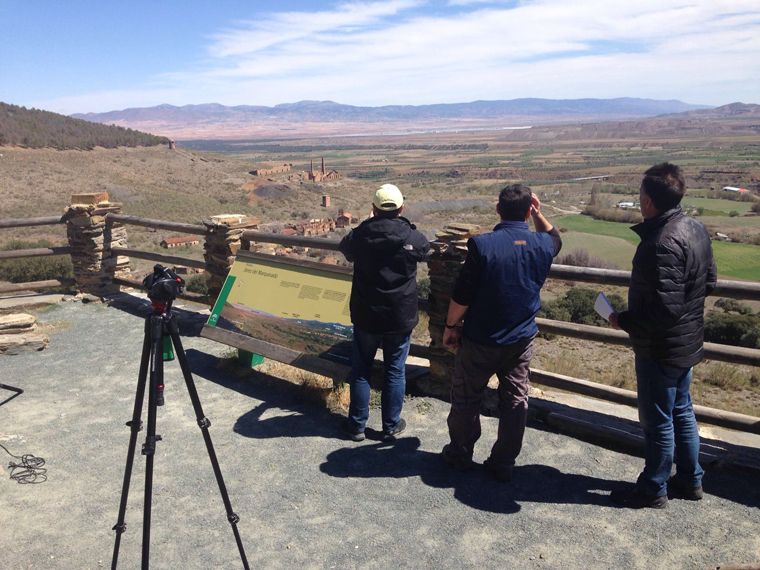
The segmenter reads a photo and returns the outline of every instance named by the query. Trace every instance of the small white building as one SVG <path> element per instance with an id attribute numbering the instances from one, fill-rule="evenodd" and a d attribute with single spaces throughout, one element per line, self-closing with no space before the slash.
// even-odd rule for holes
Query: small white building
<path id="1" fill-rule="evenodd" d="M 726 192 L 741 193 L 747 193 L 749 189 L 739 187 L 727 186 L 722 188 L 722 191 Z"/>
<path id="2" fill-rule="evenodd" d="M 620 209 L 634 209 L 638 207 L 638 206 L 635 202 L 631 201 L 621 201 L 617 203 L 616 207 Z"/>

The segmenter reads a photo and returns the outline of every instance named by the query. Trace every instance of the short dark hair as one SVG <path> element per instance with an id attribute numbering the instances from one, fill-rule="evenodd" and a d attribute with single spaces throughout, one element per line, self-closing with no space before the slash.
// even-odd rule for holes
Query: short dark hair
<path id="1" fill-rule="evenodd" d="M 653 166 L 644 173 L 644 177 L 641 184 L 641 188 L 651 200 L 656 209 L 662 212 L 675 208 L 681 201 L 686 192 L 686 185 L 685 178 L 679 166 L 665 162 Z"/>
<path id="2" fill-rule="evenodd" d="M 498 206 L 498 211 L 502 220 L 509 221 L 524 221 L 530 209 L 532 201 L 532 192 L 530 188 L 521 184 L 511 184 L 502 189 L 499 195 Z"/>
<path id="3" fill-rule="evenodd" d="M 380 209 L 373 205 L 374 217 L 381 218 L 394 218 L 399 216 L 401 212 L 401 208 L 394 210 L 388 211 L 384 210 L 380 210 Z"/>

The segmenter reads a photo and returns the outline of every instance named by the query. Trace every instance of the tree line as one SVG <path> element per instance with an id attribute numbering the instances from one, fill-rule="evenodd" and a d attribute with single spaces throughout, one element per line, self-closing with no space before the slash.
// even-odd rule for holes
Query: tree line
<path id="1" fill-rule="evenodd" d="M 98 146 L 106 148 L 145 146 L 152 146 L 169 143 L 169 139 L 118 126 L 95 123 L 54 113 L 0 102 L 0 146 L 19 146 L 29 148 L 53 148 L 59 150 L 77 149 L 82 150 L 90 150 Z"/>

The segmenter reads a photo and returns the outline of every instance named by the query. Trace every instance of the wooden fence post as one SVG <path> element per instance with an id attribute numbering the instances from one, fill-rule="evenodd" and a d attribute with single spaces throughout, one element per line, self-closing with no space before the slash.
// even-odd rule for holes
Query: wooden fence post
<path id="1" fill-rule="evenodd" d="M 125 278 L 130 274 L 129 257 L 115 255 L 111 250 L 112 247 L 127 247 L 127 229 L 120 223 L 106 223 L 105 215 L 109 213 L 119 213 L 122 205 L 109 202 L 107 192 L 72 194 L 71 203 L 67 208 L 63 217 L 66 223 L 76 286 L 79 291 L 102 297 L 119 291 L 119 286 L 113 283 L 113 277 Z"/>

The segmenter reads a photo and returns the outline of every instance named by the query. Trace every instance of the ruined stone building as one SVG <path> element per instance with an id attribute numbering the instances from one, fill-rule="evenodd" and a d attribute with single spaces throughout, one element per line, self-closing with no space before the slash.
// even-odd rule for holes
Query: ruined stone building
<path id="1" fill-rule="evenodd" d="M 306 174 L 307 180 L 315 182 L 339 180 L 343 177 L 338 171 L 333 169 L 328 171 L 325 170 L 324 156 L 321 159 L 321 169 L 317 172 L 314 171 L 313 160 L 310 161 L 310 170 Z"/>
<path id="2" fill-rule="evenodd" d="M 315 236 L 324 235 L 336 229 L 336 221 L 327 217 L 326 219 L 312 219 L 306 222 L 288 225 L 281 233 L 285 234 L 286 229 L 293 229 L 298 235 L 307 236 Z"/>
<path id="3" fill-rule="evenodd" d="M 169 249 L 178 247 L 183 246 L 190 247 L 188 246 L 196 245 L 200 243 L 200 239 L 198 236 L 190 235 L 184 236 L 174 236 L 168 237 L 164 239 L 160 242 L 160 247 Z"/>
<path id="4" fill-rule="evenodd" d="M 335 224 L 337 228 L 344 228 L 350 226 L 353 222 L 353 217 L 351 213 L 343 210 L 344 209 L 338 209 L 338 215 L 336 219 Z"/>
<path id="5" fill-rule="evenodd" d="M 249 173 L 255 176 L 268 176 L 274 174 L 290 172 L 293 164 L 284 163 L 281 165 L 266 169 L 261 168 L 252 170 Z"/>

